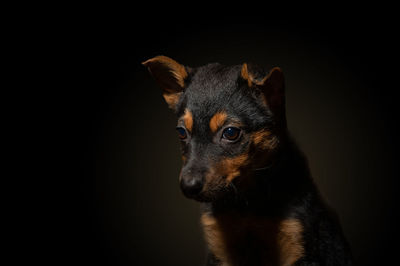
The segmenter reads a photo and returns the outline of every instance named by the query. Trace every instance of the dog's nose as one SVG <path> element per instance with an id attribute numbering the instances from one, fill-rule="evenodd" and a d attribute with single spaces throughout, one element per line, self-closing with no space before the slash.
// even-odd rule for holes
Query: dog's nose
<path id="1" fill-rule="evenodd" d="M 194 197 L 200 193 L 203 187 L 203 182 L 201 178 L 189 177 L 183 177 L 180 182 L 181 188 L 183 192 L 186 197 L 190 198 Z"/>

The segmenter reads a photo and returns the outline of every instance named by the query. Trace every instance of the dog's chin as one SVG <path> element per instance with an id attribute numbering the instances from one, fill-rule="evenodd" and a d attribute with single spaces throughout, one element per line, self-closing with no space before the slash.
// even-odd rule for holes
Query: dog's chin
<path id="1" fill-rule="evenodd" d="M 199 202 L 205 203 L 212 202 L 212 199 L 209 197 L 204 196 L 200 195 L 198 196 L 197 196 L 194 198 L 193 199 Z"/>
<path id="2" fill-rule="evenodd" d="M 209 196 L 204 194 L 205 193 L 201 193 L 197 195 L 186 195 L 184 192 L 184 196 L 189 199 L 195 200 L 195 201 L 207 203 L 207 202 L 211 202 L 214 200 L 212 200 L 213 198 Z"/>
<path id="3" fill-rule="evenodd" d="M 188 198 L 199 202 L 206 203 L 215 202 L 220 200 L 228 196 L 229 194 L 229 192 L 225 191 L 215 191 L 211 192 L 202 192 L 197 195 L 194 196 L 184 195 Z"/>

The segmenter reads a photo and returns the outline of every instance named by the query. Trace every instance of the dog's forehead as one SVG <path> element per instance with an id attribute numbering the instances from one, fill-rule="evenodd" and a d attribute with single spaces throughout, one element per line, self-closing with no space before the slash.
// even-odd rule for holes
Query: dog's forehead
<path id="1" fill-rule="evenodd" d="M 204 133 L 210 131 L 210 123 L 215 115 L 223 113 L 224 121 L 234 121 L 246 126 L 258 127 L 266 122 L 267 117 L 265 113 L 266 109 L 260 105 L 254 97 L 252 91 L 241 78 L 241 65 L 231 66 L 225 66 L 218 64 L 212 64 L 195 69 L 189 83 L 182 96 L 178 110 L 178 117 L 182 120 L 185 114 L 190 113 L 190 117 L 192 121 L 192 125 L 195 131 Z M 217 119 L 219 124 L 223 123 Z"/>
<path id="2" fill-rule="evenodd" d="M 238 81 L 240 73 L 240 66 L 225 66 L 218 64 L 210 64 L 196 69 L 194 74 L 189 84 L 184 93 L 186 108 L 189 108 L 194 111 L 198 110 L 200 112 L 204 114 L 205 111 L 210 114 L 215 113 L 218 109 L 225 108 L 231 97 L 239 92 Z"/>

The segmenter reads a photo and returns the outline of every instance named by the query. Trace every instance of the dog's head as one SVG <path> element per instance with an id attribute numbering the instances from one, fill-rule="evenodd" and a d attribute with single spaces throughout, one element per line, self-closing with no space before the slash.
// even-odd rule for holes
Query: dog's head
<path id="1" fill-rule="evenodd" d="M 186 67 L 165 56 L 158 56 L 143 63 L 149 70 L 163 90 L 163 96 L 170 108 L 174 110 L 178 117 L 177 129 L 182 148 L 183 165 L 180 174 L 180 182 L 183 193 L 188 197 L 201 201 L 213 201 L 219 199 L 229 191 L 234 190 L 249 183 L 254 170 L 268 165 L 271 161 L 280 144 L 281 135 L 286 131 L 286 126 L 284 100 L 284 81 L 282 71 L 278 68 L 273 68 L 268 74 L 256 67 L 246 64 L 228 67 L 217 64 L 211 64 L 197 68 Z"/>

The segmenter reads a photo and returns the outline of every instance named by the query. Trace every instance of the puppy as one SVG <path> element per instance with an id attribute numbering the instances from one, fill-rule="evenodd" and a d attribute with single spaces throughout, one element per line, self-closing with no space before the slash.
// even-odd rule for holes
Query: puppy
<path id="1" fill-rule="evenodd" d="M 209 251 L 207 265 L 236 266 L 281 265 L 352 265 L 351 252 L 342 232 L 337 216 L 322 200 L 312 179 L 305 157 L 292 140 L 288 132 L 285 111 L 284 80 L 282 69 L 275 67 L 267 73 L 261 68 L 248 64 L 232 66 L 224 66 L 216 63 L 196 68 L 186 67 L 165 56 L 157 56 L 143 63 L 149 70 L 162 90 L 163 96 L 169 107 L 174 110 L 178 118 L 177 130 L 181 145 L 183 165 L 179 177 L 181 189 L 186 197 L 199 201 L 202 205 L 201 221 Z"/>

